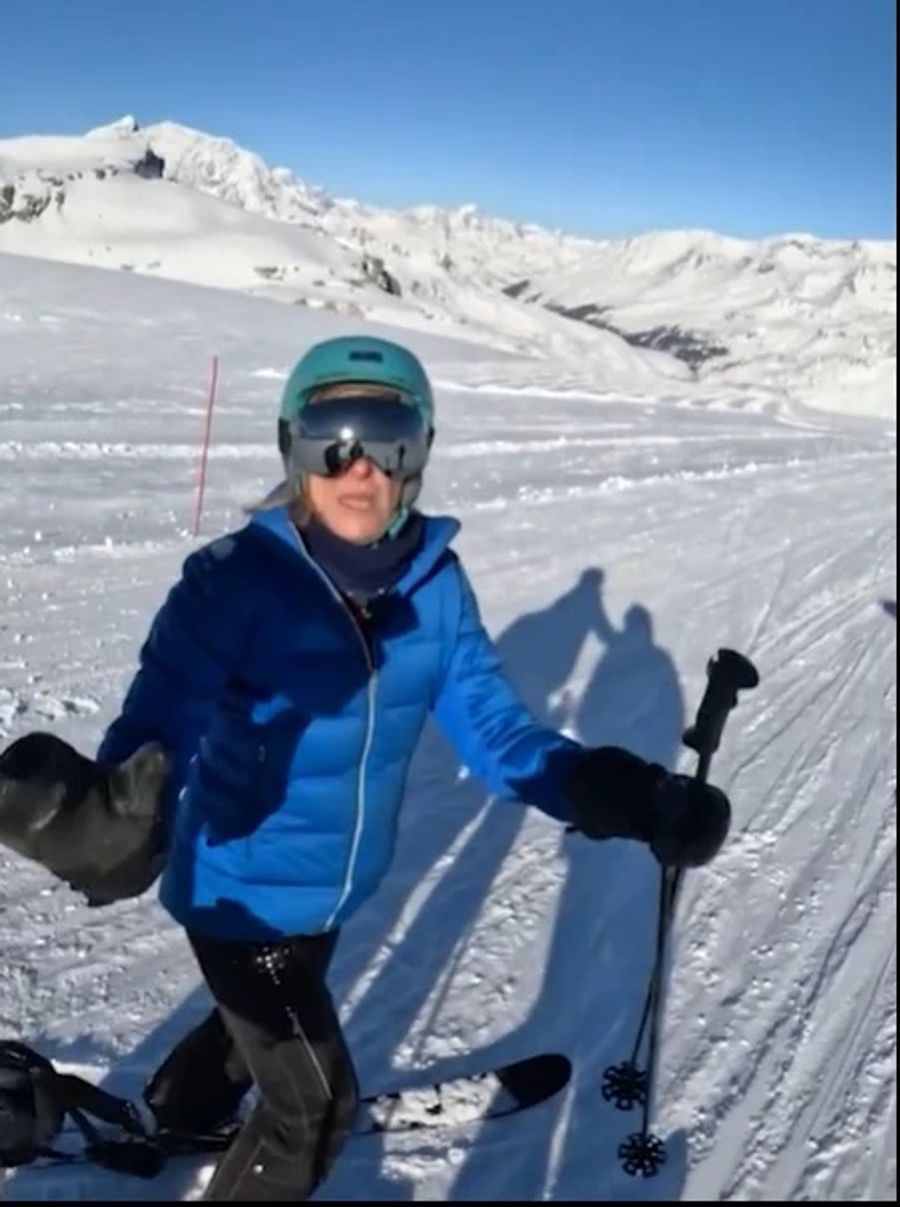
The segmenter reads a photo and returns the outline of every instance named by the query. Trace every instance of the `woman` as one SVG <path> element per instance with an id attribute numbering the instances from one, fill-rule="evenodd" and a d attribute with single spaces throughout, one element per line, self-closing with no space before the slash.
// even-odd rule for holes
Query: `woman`
<path id="1" fill-rule="evenodd" d="M 714 789 L 697 790 L 688 810 L 666 803 L 664 770 L 616 748 L 591 751 L 535 723 L 504 676 L 462 566 L 449 546 L 460 525 L 453 519 L 425 517 L 414 507 L 435 432 L 432 392 L 425 370 L 411 351 L 381 339 L 350 337 L 321 342 L 302 357 L 285 386 L 277 432 L 287 477 L 284 489 L 240 530 L 192 554 L 153 623 L 135 680 L 97 755 L 100 763 L 119 764 L 146 742 L 158 741 L 173 764 L 166 804 L 170 848 L 159 897 L 185 930 L 217 1007 L 208 1019 L 180 1043 L 151 1081 L 145 1095 L 162 1128 L 203 1131 L 231 1115 L 253 1082 L 260 1102 L 215 1171 L 206 1198 L 257 1201 L 307 1198 L 328 1171 L 352 1123 L 357 1101 L 356 1078 L 324 979 L 340 927 L 373 892 L 389 866 L 407 769 L 428 714 L 434 714 L 465 762 L 497 796 L 526 802 L 596 838 L 629 837 L 649 842 L 666 862 L 701 863 L 714 856 L 728 828 L 728 801 Z"/>

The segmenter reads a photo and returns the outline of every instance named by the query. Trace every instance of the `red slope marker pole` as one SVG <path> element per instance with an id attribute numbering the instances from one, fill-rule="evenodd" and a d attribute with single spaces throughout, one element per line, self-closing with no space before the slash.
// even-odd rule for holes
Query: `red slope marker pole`
<path id="1" fill-rule="evenodd" d="M 217 392 L 218 374 L 218 356 L 213 355 L 212 362 L 208 398 L 200 461 L 200 465 L 193 534 L 195 537 L 199 534 L 206 483 L 208 457 L 213 411 Z"/>

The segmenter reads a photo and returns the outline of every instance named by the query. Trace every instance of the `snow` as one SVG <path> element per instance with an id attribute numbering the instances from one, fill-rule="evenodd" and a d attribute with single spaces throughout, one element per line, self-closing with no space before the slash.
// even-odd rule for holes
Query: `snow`
<path id="1" fill-rule="evenodd" d="M 90 754 L 119 705 L 153 614 L 192 548 L 243 523 L 243 511 L 278 480 L 275 423 L 279 386 L 302 348 L 327 335 L 364 329 L 406 341 L 423 356 L 437 388 L 439 431 L 421 505 L 463 520 L 458 545 L 503 658 L 537 716 L 591 743 L 615 742 L 689 771 L 695 758 L 679 741 L 703 694 L 706 662 L 722 646 L 750 655 L 762 678 L 732 714 L 711 776 L 733 799 L 734 829 L 718 860 L 686 875 L 672 944 L 654 1129 L 667 1140 L 670 1161 L 658 1179 L 635 1183 L 620 1170 L 615 1149 L 639 1122 L 602 1102 L 602 1071 L 630 1055 L 652 958 L 658 872 L 648 852 L 630 843 L 589 844 L 533 811 L 490 800 L 432 729 L 416 754 L 392 874 L 343 932 L 331 982 L 364 1090 L 425 1081 L 543 1051 L 566 1052 L 576 1071 L 566 1094 L 515 1119 L 349 1143 L 321 1200 L 894 1200 L 896 1195 L 895 1015 L 896 563 L 893 245 L 830 245 L 800 234 L 756 245 L 703 232 L 668 232 L 605 245 L 430 206 L 395 215 L 321 195 L 196 133 L 165 127 L 184 152 L 161 181 L 93 171 L 139 158 L 147 144 L 167 155 L 162 130 L 127 119 L 78 140 L 0 141 L 0 175 L 52 196 L 37 219 L 0 221 L 0 744 L 46 727 Z M 0 847 L 0 1034 L 32 1043 L 59 1064 L 129 1096 L 209 1003 L 187 946 L 152 894 L 96 911 L 41 869 Z M 500 290 L 531 275 L 540 294 L 566 305 L 612 302 L 614 325 L 676 322 L 745 344 L 730 370 L 687 364 Z M 9 1172 L 4 1199 L 197 1199 L 210 1168 L 185 1161 L 148 1184 L 94 1169 Z M 213 355 L 221 369 L 202 532 L 191 535 L 207 385 Z M 360 249 L 394 244 L 402 298 L 358 281 Z M 296 280 L 260 281 L 254 264 L 297 265 Z M 308 225 L 277 207 L 313 205 Z"/>
<path id="2" fill-rule="evenodd" d="M 489 800 L 432 731 L 416 756 L 396 864 L 381 892 L 345 930 L 332 983 L 364 1086 L 395 1085 L 424 1068 L 445 1072 L 543 1050 L 563 1050 L 576 1061 L 572 1091 L 529 1115 L 492 1125 L 462 1124 L 443 1135 L 354 1140 L 319 1198 L 380 1198 L 882 1198 L 895 1186 L 891 1125 L 894 1097 L 895 619 L 894 427 L 881 423 L 732 404 L 713 407 L 691 392 L 626 397 L 546 385 L 547 364 L 389 327 L 420 350 L 439 385 L 440 431 L 423 505 L 462 517 L 460 547 L 503 655 L 537 714 L 591 742 L 620 741 L 648 756 L 691 768 L 678 737 L 701 697 L 707 658 L 724 645 L 753 657 L 763 680 L 733 714 L 713 771 L 735 804 L 735 830 L 717 862 L 686 877 L 674 943 L 655 1127 L 669 1139 L 670 1164 L 657 1182 L 634 1184 L 617 1168 L 616 1145 L 636 1125 L 600 1100 L 602 1069 L 629 1054 L 652 956 L 655 869 L 649 855 L 630 844 L 587 845 L 536 813 Z M 242 523 L 241 507 L 263 493 L 277 476 L 273 415 L 279 380 L 306 342 L 353 325 L 348 319 L 227 292 L 17 257 L 0 257 L 0 337 L 7 384 L 0 405 L 0 568 L 7 600 L 0 622 L 0 732 L 5 740 L 46 725 L 89 752 L 116 711 L 151 616 L 188 551 L 209 356 L 219 354 L 222 374 L 202 540 Z M 130 1094 L 207 1001 L 183 938 L 153 897 L 93 912 L 38 868 L 4 850 L 0 931 L 2 1030 Z M 149 1185 L 91 1170 L 11 1174 L 5 1197 L 196 1197 L 209 1170 L 183 1164 Z"/>

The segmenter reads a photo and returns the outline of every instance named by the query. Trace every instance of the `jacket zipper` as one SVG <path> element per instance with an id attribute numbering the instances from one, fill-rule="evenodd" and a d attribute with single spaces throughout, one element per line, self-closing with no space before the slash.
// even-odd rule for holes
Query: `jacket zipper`
<path id="1" fill-rule="evenodd" d="M 358 773 L 356 815 L 352 842 L 344 877 L 343 887 L 337 904 L 325 924 L 325 929 L 330 930 L 352 891 L 352 883 L 364 821 L 366 800 L 365 791 L 365 775 L 374 737 L 375 707 L 378 675 L 365 636 L 359 623 L 326 574 L 306 550 L 299 533 L 294 529 L 295 535 L 302 554 L 320 576 L 341 610 L 348 618 L 361 646 L 368 671 L 368 711 L 366 736 Z"/>

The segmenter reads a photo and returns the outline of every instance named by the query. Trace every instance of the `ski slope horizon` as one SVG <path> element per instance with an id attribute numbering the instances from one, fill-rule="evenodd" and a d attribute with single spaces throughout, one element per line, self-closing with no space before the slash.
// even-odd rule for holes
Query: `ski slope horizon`
<path id="1" fill-rule="evenodd" d="M 652 961 L 657 870 L 646 850 L 629 843 L 588 844 L 533 811 L 490 799 L 430 729 L 413 763 L 395 865 L 378 894 L 345 928 L 331 981 L 364 1089 L 378 1089 L 551 1049 L 571 1055 L 576 1071 L 566 1094 L 512 1121 L 452 1126 L 434 1134 L 353 1141 L 317 1198 L 396 1200 L 894 1199 L 895 1193 L 896 422 L 819 412 L 754 389 L 711 391 L 694 382 L 614 384 L 565 358 L 527 357 L 487 338 L 458 340 L 216 289 L 0 254 L 0 569 L 6 588 L 0 623 L 0 742 L 47 727 L 90 754 L 118 708 L 151 618 L 190 550 L 244 522 L 242 510 L 278 481 L 275 420 L 280 383 L 301 349 L 318 337 L 363 328 L 410 342 L 437 382 L 438 435 L 421 506 L 461 518 L 460 550 L 509 672 L 538 717 L 590 743 L 618 742 L 671 766 L 694 767 L 679 738 L 701 699 L 707 659 L 721 647 L 739 648 L 758 665 L 762 682 L 733 712 L 711 775 L 732 797 L 735 827 L 718 860 L 686 877 L 673 938 L 654 1127 L 669 1143 L 669 1164 L 656 1180 L 633 1182 L 619 1168 L 615 1148 L 638 1124 L 601 1101 L 601 1072 L 629 1054 Z M 3 1035 L 28 1041 L 59 1063 L 129 1095 L 209 1003 L 184 939 L 150 894 L 97 911 L 42 870 L 0 847 L 0 1020 Z M 147 1183 L 92 1169 L 9 1172 L 3 1198 L 196 1199 L 210 1170 L 188 1162 Z M 217 354 L 221 373 L 201 534 L 191 534 L 209 363 Z"/>

